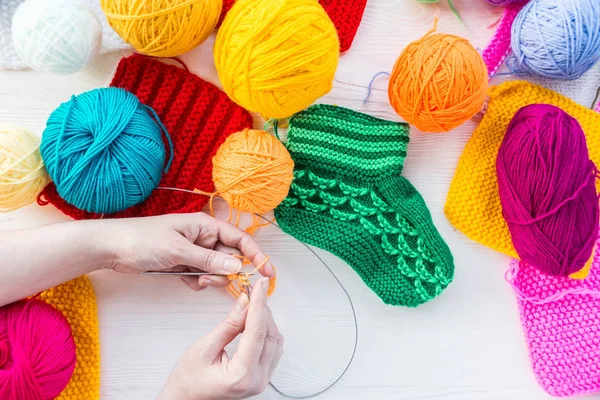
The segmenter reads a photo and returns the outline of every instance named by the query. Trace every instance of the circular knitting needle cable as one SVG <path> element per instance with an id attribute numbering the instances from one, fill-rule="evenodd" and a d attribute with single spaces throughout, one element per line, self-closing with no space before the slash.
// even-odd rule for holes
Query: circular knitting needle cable
<path id="1" fill-rule="evenodd" d="M 270 381 L 270 386 L 278 393 L 286 398 L 297 399 L 307 399 L 315 397 L 327 391 L 333 387 L 339 382 L 349 369 L 352 364 L 356 354 L 358 346 L 359 332 L 358 324 L 355 307 L 352 299 L 347 290 L 333 271 L 322 258 L 318 255 L 316 251 L 307 244 L 295 238 L 294 238 L 313 254 L 325 267 L 335 280 L 343 291 L 347 298 L 352 312 L 354 325 L 355 337 L 352 352 L 350 358 L 341 374 L 330 384 L 323 389 L 315 393 L 308 395 L 302 395 L 298 396 L 286 394 L 274 384 Z M 183 192 L 196 195 L 202 195 L 202 194 L 189 190 L 177 188 L 163 187 L 158 187 L 155 189 L 164 190 L 169 190 Z M 276 227 L 281 230 L 280 226 L 276 223 L 261 215 L 253 214 L 257 217 Z M 216 199 L 222 200 L 218 196 Z"/>
<path id="2" fill-rule="evenodd" d="M 356 355 L 358 345 L 359 331 L 355 307 L 351 297 L 346 289 L 333 271 L 317 253 L 315 250 L 305 243 L 295 238 L 294 238 L 313 254 L 325 267 L 336 281 L 346 296 L 352 311 L 354 323 L 355 336 L 352 353 L 350 358 L 344 369 L 338 377 L 329 385 L 323 389 L 313 394 L 298 396 L 290 395 L 285 393 L 274 384 L 270 382 L 271 387 L 278 393 L 285 397 L 295 399 L 306 399 L 315 397 L 329 390 L 339 382 L 349 369 Z M 279 225 L 261 215 L 255 214 L 260 218 L 272 225 L 280 229 Z"/>

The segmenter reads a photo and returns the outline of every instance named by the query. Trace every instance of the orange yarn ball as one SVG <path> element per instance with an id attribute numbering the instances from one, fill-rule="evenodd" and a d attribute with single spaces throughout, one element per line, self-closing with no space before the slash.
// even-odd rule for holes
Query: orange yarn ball
<path id="1" fill-rule="evenodd" d="M 232 134 L 220 147 L 213 159 L 213 180 L 217 194 L 223 198 L 231 207 L 240 211 L 261 214 L 275 209 L 287 196 L 293 177 L 294 162 L 286 148 L 277 138 L 264 131 L 248 129 Z"/>
<path id="2" fill-rule="evenodd" d="M 471 118 L 483 108 L 488 88 L 488 75 L 487 68 L 480 54 L 466 39 L 454 35 L 434 33 L 437 27 L 437 19 L 433 29 L 420 39 L 411 43 L 401 54 L 397 60 L 390 78 L 388 93 L 390 102 L 395 111 L 409 123 L 426 132 L 444 132 L 455 128 Z"/>

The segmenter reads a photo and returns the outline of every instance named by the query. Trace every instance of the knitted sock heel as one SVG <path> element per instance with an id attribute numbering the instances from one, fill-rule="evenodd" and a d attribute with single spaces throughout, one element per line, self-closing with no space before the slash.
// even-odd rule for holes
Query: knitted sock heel
<path id="1" fill-rule="evenodd" d="M 436 297 L 450 282 L 453 275 L 453 262 L 452 255 L 434 227 L 428 210 L 421 196 L 407 180 L 400 176 L 408 142 L 408 126 L 379 119 L 339 107 L 324 105 L 316 105 L 290 118 L 290 129 L 288 135 L 288 147 L 295 163 L 294 179 L 288 196 L 274 213 L 283 231 L 301 240 L 331 252 L 346 261 L 385 303 L 414 307 Z"/>

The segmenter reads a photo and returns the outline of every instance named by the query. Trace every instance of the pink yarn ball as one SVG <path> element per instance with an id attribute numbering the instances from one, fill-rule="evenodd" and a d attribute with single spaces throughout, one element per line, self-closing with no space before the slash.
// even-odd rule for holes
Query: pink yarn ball
<path id="1" fill-rule="evenodd" d="M 486 0 L 491 4 L 497 6 L 505 6 L 523 4 L 530 0 Z"/>
<path id="2" fill-rule="evenodd" d="M 30 300 L 17 302 L 0 308 L 0 399 L 39 400 L 48 400 L 53 399 L 59 395 L 67 385 L 70 380 L 76 365 L 76 351 L 74 339 L 69 324 L 63 315 L 57 310 L 41 300 Z"/>

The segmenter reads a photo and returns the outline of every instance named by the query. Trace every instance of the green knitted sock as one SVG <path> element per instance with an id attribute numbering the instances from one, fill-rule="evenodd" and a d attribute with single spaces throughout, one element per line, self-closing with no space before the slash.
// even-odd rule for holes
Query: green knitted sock
<path id="1" fill-rule="evenodd" d="M 451 282 L 453 275 L 453 259 L 449 249 L 434 227 L 430 214 L 421 196 L 411 184 L 400 175 L 406 153 L 409 129 L 407 124 L 390 122 L 340 107 L 325 105 L 315 105 L 289 119 L 288 146 L 295 163 L 294 179 L 289 195 L 275 211 L 276 218 L 283 231 L 305 242 L 331 252 L 346 261 L 385 303 L 414 307 L 435 297 Z"/>

